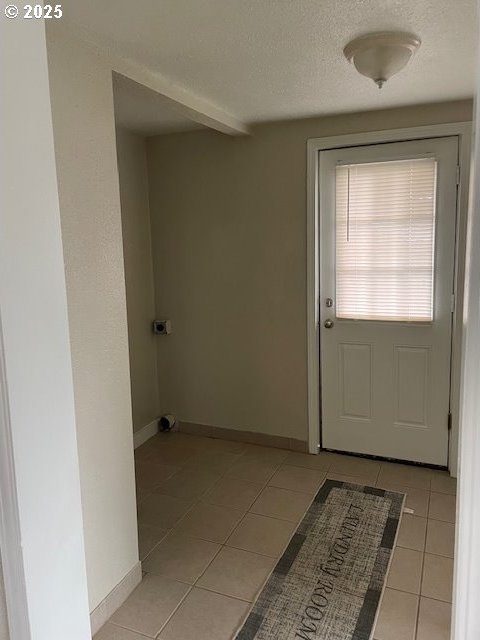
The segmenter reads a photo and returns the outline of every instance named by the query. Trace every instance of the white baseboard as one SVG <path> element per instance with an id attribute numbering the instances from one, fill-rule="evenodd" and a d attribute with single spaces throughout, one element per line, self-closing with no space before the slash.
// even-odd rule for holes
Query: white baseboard
<path id="1" fill-rule="evenodd" d="M 138 562 L 112 591 L 106 597 L 90 614 L 91 632 L 93 637 L 99 629 L 106 623 L 113 614 L 123 603 L 142 580 L 142 573 L 141 562 Z"/>
<path id="2" fill-rule="evenodd" d="M 149 439 L 158 433 L 158 420 L 156 419 L 144 427 L 134 433 L 134 447 L 135 449 L 146 442 Z"/>

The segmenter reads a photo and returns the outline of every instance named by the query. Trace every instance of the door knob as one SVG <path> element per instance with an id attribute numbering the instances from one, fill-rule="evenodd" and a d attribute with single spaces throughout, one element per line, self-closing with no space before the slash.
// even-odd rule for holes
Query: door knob
<path id="1" fill-rule="evenodd" d="M 334 324 L 333 320 L 329 319 L 326 319 L 324 323 L 324 327 L 328 329 L 332 328 L 334 325 Z"/>

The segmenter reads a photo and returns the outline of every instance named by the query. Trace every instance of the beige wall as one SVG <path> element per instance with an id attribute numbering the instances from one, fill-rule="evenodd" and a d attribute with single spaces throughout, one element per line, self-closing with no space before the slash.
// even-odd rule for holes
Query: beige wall
<path id="1" fill-rule="evenodd" d="M 157 372 L 156 339 L 152 331 L 152 323 L 155 313 L 151 239 L 145 139 L 126 130 L 117 128 L 117 150 L 122 218 L 128 325 L 132 401 L 133 429 L 137 431 L 155 420 L 159 414 L 159 388 Z"/>
<path id="2" fill-rule="evenodd" d="M 307 138 L 447 122 L 471 120 L 471 101 L 459 102 L 255 126 L 252 137 L 234 138 L 208 131 L 154 137 L 148 140 L 149 179 L 157 314 L 172 318 L 173 334 L 157 343 L 164 406 L 185 421 L 307 439 L 306 284 L 306 144 Z"/>
<path id="3" fill-rule="evenodd" d="M 9 603 L 13 601 L 10 633 L 13 640 L 85 640 L 90 635 L 79 466 L 74 404 L 74 391 L 68 323 L 66 286 L 51 107 L 45 28 L 48 20 L 6 21 L 0 22 L 0 40 L 2 44 L 0 121 L 4 123 L 0 148 L 3 187 L 0 191 L 0 313 L 1 320 L 0 411 L 0 470 L 1 550 L 5 566 L 3 570 Z"/>
<path id="4" fill-rule="evenodd" d="M 66 278 L 81 486 L 90 610 L 94 609 L 138 562 L 127 324 L 120 204 L 115 136 L 111 71 L 98 57 L 71 39 L 63 40 L 56 32 L 55 25 L 49 25 L 47 35 L 53 121 Z"/>

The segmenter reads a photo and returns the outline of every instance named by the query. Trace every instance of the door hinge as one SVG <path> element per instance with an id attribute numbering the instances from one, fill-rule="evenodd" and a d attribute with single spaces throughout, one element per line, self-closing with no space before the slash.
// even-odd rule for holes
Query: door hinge
<path id="1" fill-rule="evenodd" d="M 456 300 L 455 293 L 452 293 L 451 296 L 451 313 L 454 313 L 455 311 L 455 304 Z"/>
<path id="2" fill-rule="evenodd" d="M 456 184 L 459 185 L 460 183 L 461 172 L 461 168 L 460 165 L 457 165 L 456 170 Z"/>
<path id="3" fill-rule="evenodd" d="M 451 431 L 452 427 L 452 413 L 449 411 L 447 419 L 447 425 L 448 431 Z"/>

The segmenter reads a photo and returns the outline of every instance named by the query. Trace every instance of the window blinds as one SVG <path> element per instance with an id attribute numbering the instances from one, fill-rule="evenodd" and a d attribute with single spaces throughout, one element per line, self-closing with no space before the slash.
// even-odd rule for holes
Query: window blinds
<path id="1" fill-rule="evenodd" d="M 435 159 L 430 157 L 402 160 L 336 166 L 336 314 L 338 318 L 424 322 L 433 321 L 434 255 L 435 227 L 435 201 L 437 164 Z"/>

